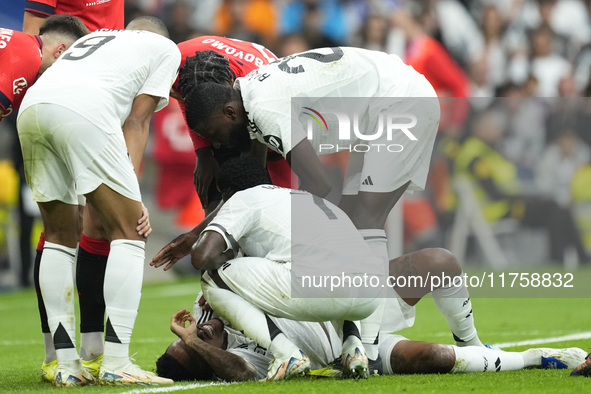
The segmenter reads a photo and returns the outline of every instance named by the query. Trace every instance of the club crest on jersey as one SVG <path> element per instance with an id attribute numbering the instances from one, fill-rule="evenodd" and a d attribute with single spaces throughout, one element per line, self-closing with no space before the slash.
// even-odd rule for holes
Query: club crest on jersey
<path id="1" fill-rule="evenodd" d="M 28 84 L 25 78 L 21 77 L 22 78 L 15 79 L 13 82 L 13 94 L 20 94 L 23 90 L 23 89 L 27 88 Z"/>

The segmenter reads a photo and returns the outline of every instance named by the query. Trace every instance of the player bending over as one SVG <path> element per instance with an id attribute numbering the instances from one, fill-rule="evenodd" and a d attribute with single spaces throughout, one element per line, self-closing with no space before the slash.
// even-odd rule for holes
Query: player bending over
<path id="1" fill-rule="evenodd" d="M 169 92 L 180 62 L 180 52 L 171 40 L 163 22 L 154 17 L 142 17 L 130 22 L 126 31 L 100 31 L 92 33 L 78 41 L 40 78 L 24 100 L 17 124 L 24 160 L 26 177 L 42 215 L 46 240 L 40 267 L 40 285 L 58 361 L 54 382 L 56 386 L 84 385 L 95 382 L 95 378 L 83 367 L 75 345 L 75 327 L 72 268 L 76 254 L 78 202 L 77 195 L 84 195 L 97 211 L 111 244 L 104 280 L 104 294 L 107 316 L 103 361 L 97 377 L 102 384 L 171 384 L 172 380 L 160 378 L 135 366 L 129 359 L 129 344 L 141 296 L 145 241 L 136 231 L 137 220 L 142 216 L 141 194 L 135 170 L 139 169 L 148 137 L 149 123 L 153 113 L 167 105 Z"/>

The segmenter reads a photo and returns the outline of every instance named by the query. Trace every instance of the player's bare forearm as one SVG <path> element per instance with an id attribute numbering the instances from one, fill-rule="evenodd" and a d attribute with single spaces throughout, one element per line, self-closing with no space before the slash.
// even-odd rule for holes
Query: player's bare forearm
<path id="1" fill-rule="evenodd" d="M 43 23 L 47 17 L 46 15 L 39 14 L 27 11 L 25 11 L 24 14 L 23 24 L 23 28 L 22 32 L 34 35 L 38 35 L 40 27 Z"/>
<path id="2" fill-rule="evenodd" d="M 219 233 L 211 231 L 207 231 L 202 234 L 196 244 L 195 244 L 191 253 L 191 262 L 194 267 L 199 270 L 212 270 L 220 268 L 227 260 L 234 257 L 232 250 L 228 250 L 232 253 L 223 252 L 226 248 L 226 242 L 222 236 Z"/>
<path id="3" fill-rule="evenodd" d="M 137 176 L 139 176 L 139 171 L 143 157 L 144 152 L 147 145 L 149 130 L 149 122 L 146 126 L 145 124 L 128 119 L 125 124 L 123 131 L 126 144 L 130 158 Z"/>
<path id="4" fill-rule="evenodd" d="M 223 349 L 211 345 L 203 341 L 195 334 L 191 334 L 182 340 L 190 347 L 202 356 L 209 365 L 213 369 L 216 376 L 226 381 L 236 381 L 238 382 L 252 380 L 256 379 L 256 369 L 252 364 L 240 357 Z"/>
<path id="5" fill-rule="evenodd" d="M 330 193 L 332 187 L 326 170 L 320 161 L 314 149 L 308 140 L 304 139 L 297 144 L 291 151 L 287 153 L 286 158 L 290 166 L 294 172 L 300 178 L 300 189 L 311 193 L 320 197 L 324 197 Z"/>
<path id="6" fill-rule="evenodd" d="M 213 211 L 200 223 L 194 228 L 192 230 L 177 237 L 164 247 L 154 256 L 150 265 L 158 268 L 166 263 L 165 271 L 171 268 L 176 262 L 190 253 L 192 247 L 197 241 L 201 233 L 213 219 L 223 204 L 221 201 L 217 208 Z"/>
<path id="7" fill-rule="evenodd" d="M 138 174 L 145 149 L 148 141 L 149 127 L 151 118 L 154 113 L 161 98 L 155 96 L 144 94 L 140 94 L 134 99 L 131 110 L 123 126 L 123 132 L 127 148 L 136 173 Z"/>

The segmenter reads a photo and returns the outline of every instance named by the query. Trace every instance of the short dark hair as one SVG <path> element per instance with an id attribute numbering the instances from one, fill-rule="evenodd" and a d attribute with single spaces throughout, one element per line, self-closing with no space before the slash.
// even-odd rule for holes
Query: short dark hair
<path id="1" fill-rule="evenodd" d="M 173 356 L 165 352 L 156 362 L 156 371 L 158 376 L 171 379 L 175 381 L 215 380 L 215 376 L 211 368 L 203 359 L 203 364 L 207 366 L 207 368 L 198 368 L 198 366 L 191 370 L 187 369 L 184 365 Z"/>
<path id="2" fill-rule="evenodd" d="M 205 51 L 197 51 L 194 56 L 187 57 L 185 63 L 180 69 L 179 76 L 178 90 L 184 98 L 199 84 L 210 82 L 220 84 L 232 83 L 235 77 L 229 65 L 229 61 L 223 56 L 211 50 Z"/>
<path id="3" fill-rule="evenodd" d="M 234 88 L 210 82 L 196 85 L 185 97 L 185 109 L 186 121 L 189 128 L 195 131 L 199 128 L 207 126 L 213 114 L 222 109 L 224 105 L 232 101 Z"/>
<path id="4" fill-rule="evenodd" d="M 159 34 L 167 38 L 170 38 L 168 29 L 166 25 L 163 21 L 158 18 L 153 16 L 145 15 L 136 18 L 129 22 L 125 29 L 128 30 L 143 30 L 141 27 L 149 26 L 151 31 L 157 34 Z"/>
<path id="5" fill-rule="evenodd" d="M 50 34 L 54 33 L 69 38 L 74 41 L 90 33 L 88 29 L 80 19 L 69 14 L 55 14 L 57 15 L 52 15 L 45 19 L 45 20 L 40 27 L 39 31 L 39 35 Z"/>
<path id="6" fill-rule="evenodd" d="M 258 162 L 252 158 L 244 157 L 239 157 L 228 160 L 222 165 L 216 178 L 216 183 L 220 191 L 226 191 L 237 192 L 251 188 L 263 184 L 272 184 L 270 177 L 266 169 Z"/>

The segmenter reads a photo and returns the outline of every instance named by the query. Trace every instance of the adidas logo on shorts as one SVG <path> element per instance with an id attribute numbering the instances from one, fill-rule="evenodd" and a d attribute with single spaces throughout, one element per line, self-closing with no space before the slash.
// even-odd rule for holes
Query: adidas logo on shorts
<path id="1" fill-rule="evenodd" d="M 371 177 L 372 176 L 368 176 L 362 183 L 362 185 L 373 185 L 373 183 Z"/>

